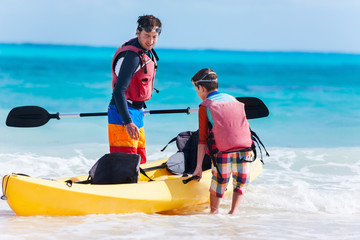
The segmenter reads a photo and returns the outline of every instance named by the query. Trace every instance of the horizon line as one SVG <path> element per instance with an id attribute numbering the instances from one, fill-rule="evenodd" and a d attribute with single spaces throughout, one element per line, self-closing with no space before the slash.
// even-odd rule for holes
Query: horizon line
<path id="1" fill-rule="evenodd" d="M 183 47 L 179 48 L 175 47 L 159 47 L 154 49 L 163 50 L 176 50 L 199 51 L 222 51 L 245 52 L 257 52 L 280 53 L 308 53 L 331 54 L 343 54 L 356 55 L 360 55 L 360 50 L 359 52 L 355 51 L 347 51 L 325 50 L 305 50 L 295 49 L 291 50 L 279 49 L 240 49 L 218 48 L 201 48 Z M 112 45 L 88 44 L 74 43 L 70 43 L 38 42 L 30 42 L 26 41 L 22 42 L 4 42 L 0 41 L 0 45 L 25 45 L 52 46 L 75 47 L 103 48 L 118 48 L 118 46 Z"/>

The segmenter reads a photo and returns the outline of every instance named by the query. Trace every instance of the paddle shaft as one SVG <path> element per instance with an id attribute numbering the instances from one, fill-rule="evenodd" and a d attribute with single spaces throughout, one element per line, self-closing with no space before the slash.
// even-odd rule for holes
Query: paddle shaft
<path id="1" fill-rule="evenodd" d="M 191 113 L 198 112 L 198 109 L 192 109 L 189 108 L 185 109 L 179 109 L 159 110 L 146 110 L 142 112 L 147 115 L 150 114 L 164 114 L 181 113 L 185 113 L 189 114 Z M 102 116 L 106 116 L 108 115 L 107 112 L 100 112 L 98 113 L 87 113 L 67 114 L 59 114 L 61 113 L 55 114 L 50 114 L 50 118 L 59 118 L 59 119 L 63 118 L 82 117 L 87 117 Z"/>
<path id="2" fill-rule="evenodd" d="M 241 102 L 245 102 L 245 106 L 246 114 L 248 119 L 258 118 L 268 116 L 269 112 L 266 106 L 260 99 L 252 97 L 237 97 L 236 99 Z M 188 113 L 186 114 L 194 113 L 199 111 L 199 109 L 190 109 L 189 107 L 185 109 L 156 110 L 146 110 L 142 112 L 146 115 L 149 114 L 162 114 L 183 113 Z M 59 114 L 58 112 L 56 117 L 49 117 L 52 118 L 58 118 L 56 119 L 71 117 L 84 117 L 103 116 L 107 116 L 107 112 L 102 112 L 100 113 L 90 113 L 68 114 Z M 55 115 L 57 114 L 49 114 L 51 115 Z"/>

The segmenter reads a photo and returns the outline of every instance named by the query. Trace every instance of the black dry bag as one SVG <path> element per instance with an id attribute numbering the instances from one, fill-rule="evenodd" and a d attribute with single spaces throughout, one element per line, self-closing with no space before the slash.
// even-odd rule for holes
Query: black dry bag
<path id="1" fill-rule="evenodd" d="M 92 184 L 110 184 L 133 183 L 137 183 L 139 178 L 139 172 L 140 162 L 141 156 L 137 154 L 125 153 L 115 152 L 117 153 L 112 153 L 106 154 L 97 161 L 94 166 L 90 169 L 89 174 L 89 179 Z"/>
<path id="2" fill-rule="evenodd" d="M 167 168 L 171 173 L 176 174 L 192 174 L 196 168 L 197 162 L 197 154 L 199 138 L 199 130 L 195 131 L 187 131 L 181 132 L 175 137 L 171 140 L 169 142 L 161 151 L 164 151 L 169 144 L 175 141 L 178 149 L 178 152 L 171 156 L 169 158 L 167 162 Z M 211 168 L 211 161 L 209 156 L 205 154 L 202 168 L 206 170 Z"/>

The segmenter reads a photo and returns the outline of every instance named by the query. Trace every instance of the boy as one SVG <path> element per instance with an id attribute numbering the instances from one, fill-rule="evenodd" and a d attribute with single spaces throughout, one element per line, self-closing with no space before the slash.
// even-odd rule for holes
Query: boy
<path id="1" fill-rule="evenodd" d="M 199 176 L 198 182 L 202 175 L 202 161 L 207 150 L 212 155 L 213 165 L 212 172 L 213 176 L 210 188 L 210 208 L 211 213 L 218 213 L 220 200 L 223 196 L 232 173 L 233 179 L 233 183 L 234 189 L 231 209 L 228 214 L 235 214 L 240 203 L 250 176 L 250 166 L 246 163 L 253 161 L 254 155 L 251 149 L 252 142 L 249 123 L 246 118 L 244 104 L 237 101 L 234 97 L 227 94 L 218 92 L 218 85 L 217 74 L 212 70 L 207 68 L 201 70 L 194 75 L 191 81 L 195 87 L 197 94 L 203 101 L 200 105 L 199 112 L 199 139 L 197 161 L 197 166 L 193 174 L 195 176 Z"/>

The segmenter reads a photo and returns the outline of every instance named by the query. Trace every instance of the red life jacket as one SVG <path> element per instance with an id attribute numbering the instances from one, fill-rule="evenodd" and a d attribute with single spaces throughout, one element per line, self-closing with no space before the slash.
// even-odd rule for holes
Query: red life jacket
<path id="1" fill-rule="evenodd" d="M 119 54 L 126 51 L 130 51 L 134 52 L 139 55 L 141 62 L 141 67 L 137 70 L 133 76 L 129 85 L 125 93 L 125 98 L 134 101 L 146 101 L 150 99 L 152 95 L 154 81 L 157 65 L 157 63 L 152 50 L 150 50 L 152 54 L 153 58 L 152 59 L 144 53 L 144 50 L 131 45 L 126 45 L 126 42 L 124 45 L 118 48 L 114 55 L 112 62 L 112 86 L 114 92 L 115 85 L 117 81 L 117 76 L 115 73 L 114 65 L 116 59 Z"/>
<path id="2" fill-rule="evenodd" d="M 210 111 L 211 115 L 213 119 L 213 127 L 211 131 L 215 134 L 214 135 L 216 146 L 220 152 L 232 152 L 241 150 L 251 148 L 253 142 L 251 138 L 250 126 L 246 118 L 245 109 L 245 105 L 238 101 L 214 101 L 207 98 L 200 105 L 207 107 Z"/>

